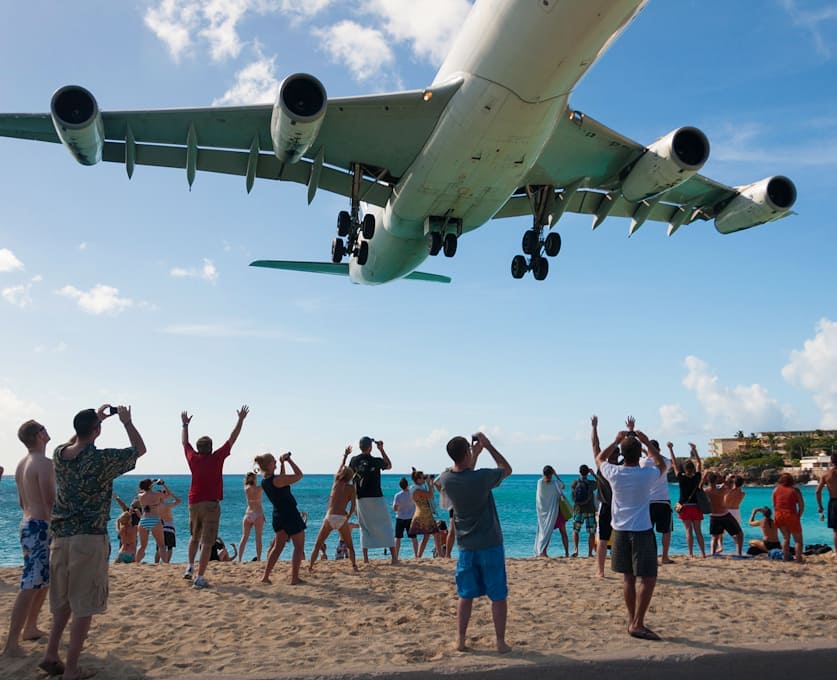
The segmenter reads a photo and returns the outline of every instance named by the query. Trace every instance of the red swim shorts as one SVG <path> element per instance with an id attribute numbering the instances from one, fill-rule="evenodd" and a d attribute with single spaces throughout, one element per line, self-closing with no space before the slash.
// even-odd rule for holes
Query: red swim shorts
<path id="1" fill-rule="evenodd" d="M 678 514 L 679 519 L 686 521 L 702 521 L 703 515 L 697 505 L 688 504 L 683 506 Z"/>
<path id="2" fill-rule="evenodd" d="M 774 519 L 775 527 L 778 529 L 784 529 L 792 534 L 801 535 L 802 531 L 801 524 L 799 516 L 792 512 L 785 510 L 777 510 Z"/>

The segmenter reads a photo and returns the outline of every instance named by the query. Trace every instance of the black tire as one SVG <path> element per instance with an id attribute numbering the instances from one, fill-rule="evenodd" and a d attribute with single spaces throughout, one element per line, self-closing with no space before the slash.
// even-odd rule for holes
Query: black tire
<path id="1" fill-rule="evenodd" d="M 512 278 L 519 279 L 523 277 L 528 269 L 528 265 L 525 257 L 521 255 L 517 255 L 512 259 L 511 268 Z"/>
<path id="2" fill-rule="evenodd" d="M 332 254 L 332 263 L 340 263 L 345 255 L 346 251 L 344 243 L 340 237 L 333 239 L 331 252 Z"/>
<path id="3" fill-rule="evenodd" d="M 434 231 L 428 233 L 427 240 L 429 255 L 434 256 L 438 255 L 441 250 L 442 246 L 442 238 L 440 233 Z"/>
<path id="4" fill-rule="evenodd" d="M 542 281 L 546 279 L 549 271 L 549 263 L 547 259 L 542 257 L 533 258 L 532 267 L 533 277 L 538 281 Z"/>
<path id="5" fill-rule="evenodd" d="M 361 228 L 364 239 L 369 240 L 373 238 L 375 231 L 376 223 L 374 215 L 368 214 L 363 217 L 362 224 L 362 228 Z"/>
<path id="6" fill-rule="evenodd" d="M 554 257 L 560 252 L 561 246 L 561 239 L 560 234 L 556 232 L 548 234 L 545 241 L 545 252 L 550 257 Z"/>
<path id="7" fill-rule="evenodd" d="M 525 232 L 522 239 L 522 249 L 525 255 L 537 255 L 538 243 L 538 233 L 534 230 L 529 229 Z"/>
<path id="8" fill-rule="evenodd" d="M 458 240 L 456 234 L 450 233 L 445 235 L 444 240 L 443 248 L 445 257 L 452 257 L 455 255 L 457 248 Z"/>
<path id="9" fill-rule="evenodd" d="M 351 215 L 346 211 L 341 211 L 338 213 L 337 224 L 337 232 L 339 236 L 344 237 L 349 235 L 351 227 Z"/>
<path id="10" fill-rule="evenodd" d="M 366 264 L 369 254 L 369 246 L 366 241 L 362 241 L 358 247 L 357 259 L 357 263 L 362 266 Z"/>

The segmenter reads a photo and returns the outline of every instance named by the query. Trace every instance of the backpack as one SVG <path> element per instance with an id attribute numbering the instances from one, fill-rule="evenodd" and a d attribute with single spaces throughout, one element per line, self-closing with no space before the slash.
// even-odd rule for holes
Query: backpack
<path id="1" fill-rule="evenodd" d="M 588 502 L 590 498 L 590 492 L 587 480 L 578 479 L 572 489 L 572 497 L 575 504 L 580 506 Z"/>

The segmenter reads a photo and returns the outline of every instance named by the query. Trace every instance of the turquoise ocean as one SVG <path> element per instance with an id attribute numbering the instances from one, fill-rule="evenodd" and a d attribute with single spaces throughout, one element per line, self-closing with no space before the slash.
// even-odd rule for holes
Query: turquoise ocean
<path id="1" fill-rule="evenodd" d="M 511 475 L 494 493 L 503 532 L 507 557 L 532 557 L 536 529 L 535 492 L 538 475 Z M 0 483 L 0 566 L 21 566 L 22 558 L 18 540 L 18 527 L 22 514 L 19 507 L 13 478 L 5 477 Z M 333 476 L 311 474 L 292 487 L 300 509 L 309 513 L 309 529 L 306 533 L 306 554 L 309 554 L 325 511 Z M 243 475 L 225 475 L 220 535 L 227 544 L 238 543 L 242 534 L 241 524 L 246 504 L 243 485 Z M 185 563 L 189 536 L 187 499 L 190 475 L 171 475 L 163 477 L 170 489 L 183 500 L 174 512 L 178 540 L 172 561 Z M 816 514 L 815 486 L 801 486 L 806 508 L 803 517 L 803 535 L 805 544 L 820 543 L 832 545 L 832 533 Z M 773 487 L 745 487 L 746 495 L 741 509 L 745 522 L 754 507 L 770 506 Z M 128 503 L 136 494 L 138 482 L 145 476 L 130 475 L 116 479 L 113 491 Z M 681 522 L 675 519 L 671 550 L 673 555 L 686 553 L 685 533 Z M 399 475 L 382 475 L 384 493 L 390 503 L 398 488 Z M 110 536 L 114 554 L 117 549 L 115 519 L 120 511 L 115 502 L 111 509 Z M 265 499 L 264 503 L 268 521 L 264 538 L 263 559 L 272 534 L 270 527 L 271 504 Z M 548 552 L 552 556 L 563 554 L 560 534 L 555 532 Z M 252 531 L 243 558 L 247 561 L 255 556 L 255 539 Z M 327 542 L 328 556 L 333 558 L 337 540 L 336 534 L 332 533 Z M 745 539 L 761 537 L 759 529 L 744 526 Z M 670 492 L 673 504 L 678 498 L 678 487 L 673 483 Z M 580 553 L 585 555 L 586 535 L 582 528 Z M 576 475 L 566 474 L 561 478 L 568 487 Z M 734 548 L 728 536 L 724 546 L 728 552 Z M 704 534 L 708 541 L 708 519 L 703 524 Z M 371 557 L 383 557 L 383 551 L 372 551 Z M 290 551 L 286 549 L 282 559 L 290 559 Z M 153 545 L 149 551 L 153 560 Z M 440 511 L 439 519 L 446 514 Z"/>

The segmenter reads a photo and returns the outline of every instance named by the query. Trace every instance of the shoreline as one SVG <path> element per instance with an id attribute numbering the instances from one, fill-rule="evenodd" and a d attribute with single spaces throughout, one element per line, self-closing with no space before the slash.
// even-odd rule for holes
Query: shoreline
<path id="1" fill-rule="evenodd" d="M 95 617 L 81 665 L 97 671 L 97 678 L 294 678 L 426 677 L 551 678 L 560 671 L 583 672 L 586 678 L 622 676 L 624 680 L 677 671 L 679 677 L 705 680 L 707 668 L 744 670 L 759 669 L 759 677 L 774 677 L 775 669 L 792 669 L 807 680 L 831 675 L 837 651 L 837 616 L 829 596 L 837 564 L 831 557 L 819 556 L 801 565 L 762 559 L 745 560 L 685 558 L 661 568 L 647 623 L 665 639 L 661 642 L 640 641 L 627 636 L 620 578 L 609 572 L 604 580 L 595 578 L 595 561 L 548 558 L 508 558 L 507 566 L 510 591 L 507 639 L 514 650 L 506 656 L 495 653 L 489 602 L 476 600 L 468 638 L 471 653 L 456 652 L 452 646 L 455 624 L 454 561 L 423 559 L 394 566 L 377 559 L 354 575 L 345 561 L 318 562 L 313 575 L 303 570 L 304 585 L 293 587 L 285 583 L 290 567 L 281 562 L 274 573 L 274 585 L 260 584 L 261 564 L 211 563 L 206 575 L 213 588 L 197 592 L 183 579 L 180 565 L 121 565 L 110 568 L 108 612 Z M 27 658 L 0 660 L 0 678 L 17 678 L 33 674 L 46 642 L 24 642 Z M 1 568 L 0 598 L 6 617 L 17 591 L 19 569 Z M 43 612 L 40 627 L 48 629 L 49 615 Z"/>

